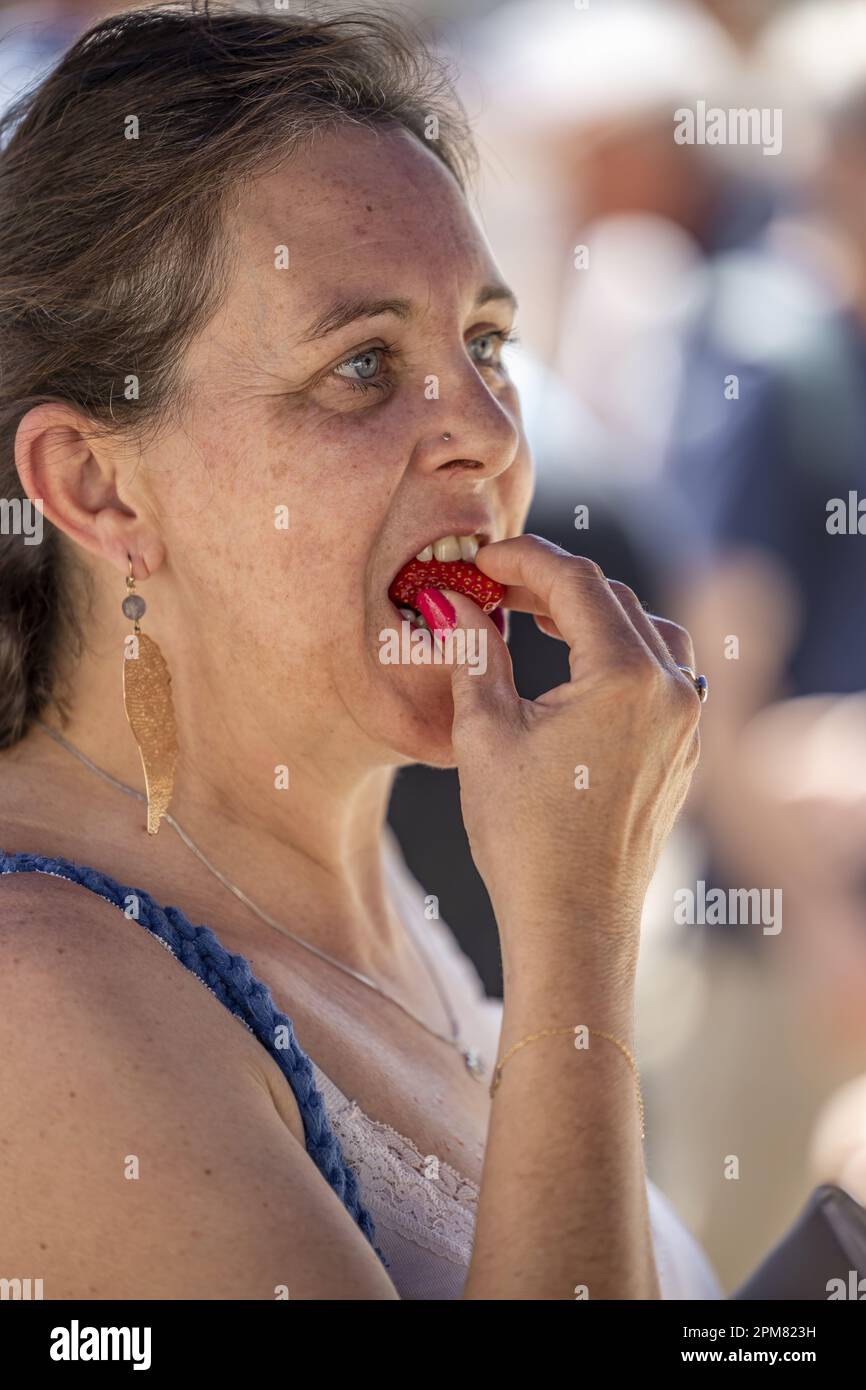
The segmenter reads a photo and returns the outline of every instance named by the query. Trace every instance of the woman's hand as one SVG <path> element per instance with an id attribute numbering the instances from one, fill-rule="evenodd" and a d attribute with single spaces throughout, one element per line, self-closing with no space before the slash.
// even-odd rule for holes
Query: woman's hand
<path id="1" fill-rule="evenodd" d="M 478 568 L 507 587 L 505 606 L 535 613 L 540 627 L 569 643 L 570 680 L 531 702 L 517 695 L 508 651 L 493 623 L 463 596 L 447 591 L 460 627 L 486 629 L 487 670 L 475 675 L 466 663 L 452 666 L 454 714 L 452 741 L 459 772 L 463 814 L 472 852 L 496 911 L 505 962 L 543 957 L 555 964 L 564 948 L 589 961 L 597 947 L 636 954 L 641 908 L 659 853 L 686 795 L 699 750 L 699 699 L 690 678 L 677 667 L 695 664 L 689 634 L 677 625 L 648 615 L 630 589 L 605 577 L 597 565 L 532 535 L 490 544 L 477 553 Z"/>

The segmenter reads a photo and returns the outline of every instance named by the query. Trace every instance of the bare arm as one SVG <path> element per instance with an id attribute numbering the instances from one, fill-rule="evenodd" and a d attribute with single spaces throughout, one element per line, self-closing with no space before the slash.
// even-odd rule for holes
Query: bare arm
<path id="1" fill-rule="evenodd" d="M 472 1298 L 550 1299 L 592 1298 L 643 1299 L 660 1297 L 651 1246 L 636 1079 L 624 1056 L 608 1041 L 589 1034 L 587 1050 L 577 1050 L 569 1035 L 546 1036 L 517 1051 L 505 1065 L 493 1105 L 480 1200 L 475 1248 L 465 1296 Z M 628 967 L 605 969 L 601 962 L 578 969 L 566 967 L 543 982 L 536 973 L 530 986 L 517 977 L 507 982 L 501 1051 L 545 1026 L 586 1024 L 622 1040 L 633 1053 L 632 1009 L 633 981 Z"/>
<path id="2" fill-rule="evenodd" d="M 687 632 L 646 614 L 630 590 L 608 582 L 596 566 L 529 536 L 484 547 L 477 555 L 478 567 L 507 586 L 506 604 L 535 613 L 540 626 L 570 645 L 570 681 L 530 703 L 516 695 L 507 650 L 490 623 L 461 596 L 450 594 L 459 624 L 487 627 L 488 669 L 481 678 L 455 665 L 452 671 L 455 709 L 452 737 L 459 767 L 463 813 L 476 863 L 488 888 L 499 928 L 506 979 L 501 1056 L 516 1042 L 549 1028 L 589 1029 L 576 1049 L 574 1033 L 532 1040 L 507 1060 L 494 1099 L 466 1297 L 477 1299 L 659 1298 L 651 1236 L 635 1074 L 625 1053 L 600 1033 L 608 1034 L 633 1054 L 633 1002 L 641 907 L 661 848 L 682 803 L 698 753 L 698 695 L 679 667 L 694 661 Z"/>

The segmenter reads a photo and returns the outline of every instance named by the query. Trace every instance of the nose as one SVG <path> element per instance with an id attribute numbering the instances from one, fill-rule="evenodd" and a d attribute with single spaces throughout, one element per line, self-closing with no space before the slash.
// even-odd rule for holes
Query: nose
<path id="1" fill-rule="evenodd" d="M 455 372 L 436 381 L 437 396 L 432 399 L 425 399 L 420 419 L 424 432 L 416 447 L 416 463 L 426 472 L 470 472 L 486 480 L 506 472 L 518 456 L 523 438 L 514 389 L 509 383 L 501 395 L 491 390 L 471 360 L 466 358 Z"/>

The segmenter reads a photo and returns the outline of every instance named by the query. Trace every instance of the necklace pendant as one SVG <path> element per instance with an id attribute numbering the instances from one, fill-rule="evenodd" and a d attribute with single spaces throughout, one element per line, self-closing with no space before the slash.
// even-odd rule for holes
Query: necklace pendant
<path id="1" fill-rule="evenodd" d="M 468 1071 L 478 1080 L 482 1080 L 484 1075 L 484 1064 L 479 1054 L 476 1049 L 470 1048 L 462 1051 L 463 1058 Z"/>

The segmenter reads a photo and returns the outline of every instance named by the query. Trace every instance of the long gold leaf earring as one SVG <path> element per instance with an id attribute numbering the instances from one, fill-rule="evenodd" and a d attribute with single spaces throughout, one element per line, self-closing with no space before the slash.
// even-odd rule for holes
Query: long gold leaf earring
<path id="1" fill-rule="evenodd" d="M 138 747 L 144 772 L 148 805 L 147 830 L 149 834 L 157 835 L 160 820 L 167 811 L 172 797 L 178 751 L 177 732 L 171 693 L 171 679 L 168 667 L 158 645 L 140 629 L 140 621 L 146 610 L 145 600 L 136 593 L 132 559 L 129 555 L 129 572 L 126 581 L 127 593 L 122 603 L 123 614 L 133 621 L 133 633 L 127 636 L 124 649 L 123 682 L 124 709 Z"/>

